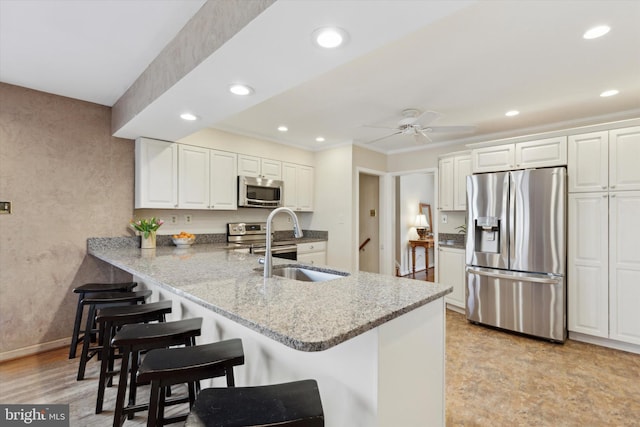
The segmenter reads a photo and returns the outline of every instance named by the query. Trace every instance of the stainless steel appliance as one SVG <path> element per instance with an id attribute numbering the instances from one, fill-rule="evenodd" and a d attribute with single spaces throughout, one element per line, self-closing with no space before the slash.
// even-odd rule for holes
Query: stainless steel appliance
<path id="1" fill-rule="evenodd" d="M 478 174 L 467 177 L 467 197 L 466 288 L 466 310 L 467 320 L 562 342 L 566 340 L 566 168 L 544 168 L 494 173 Z"/>
<path id="2" fill-rule="evenodd" d="M 282 201 L 284 193 L 284 185 L 283 181 L 263 178 L 243 176 L 238 176 L 238 206 L 245 207 L 278 208 L 282 206 Z"/>
<path id="3" fill-rule="evenodd" d="M 250 253 L 264 255 L 266 251 L 266 237 L 267 229 L 266 222 L 260 222 L 246 223 L 243 222 L 239 223 L 228 223 L 227 228 L 227 242 L 232 243 L 249 248 Z M 292 260 L 297 260 L 297 246 L 295 242 L 287 239 L 288 240 L 276 240 L 272 242 L 272 256 Z"/>

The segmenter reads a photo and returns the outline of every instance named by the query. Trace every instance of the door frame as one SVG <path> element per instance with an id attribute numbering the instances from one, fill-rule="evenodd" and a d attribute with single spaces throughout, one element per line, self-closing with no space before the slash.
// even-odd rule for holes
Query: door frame
<path id="1" fill-rule="evenodd" d="M 387 222 L 387 214 L 383 208 L 385 197 L 388 193 L 385 189 L 386 186 L 387 172 L 357 166 L 356 169 L 355 202 L 354 227 L 354 240 L 356 243 L 354 249 L 354 259 L 355 271 L 360 271 L 360 262 L 359 239 L 360 223 L 359 219 L 360 211 L 360 177 L 361 173 L 378 177 L 379 183 L 379 196 L 378 205 L 376 208 L 379 213 L 379 227 L 378 231 L 379 245 L 376 249 L 378 253 L 379 270 L 379 274 L 387 274 L 384 268 L 385 247 L 389 247 L 383 243 L 386 239 L 386 230 L 384 226 Z"/>

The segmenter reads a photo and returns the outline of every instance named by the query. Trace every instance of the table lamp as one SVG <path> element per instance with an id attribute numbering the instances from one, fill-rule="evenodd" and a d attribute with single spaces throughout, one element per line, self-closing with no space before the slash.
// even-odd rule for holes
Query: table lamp
<path id="1" fill-rule="evenodd" d="M 426 230 L 430 225 L 428 222 L 425 214 L 418 214 L 416 217 L 414 224 L 420 240 L 425 240 L 427 236 L 427 232 Z"/>

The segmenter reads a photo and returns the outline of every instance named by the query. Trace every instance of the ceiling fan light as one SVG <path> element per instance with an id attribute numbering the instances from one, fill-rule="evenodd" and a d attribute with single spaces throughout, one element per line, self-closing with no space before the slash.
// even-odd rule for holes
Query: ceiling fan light
<path id="1" fill-rule="evenodd" d="M 583 38 L 588 40 L 598 38 L 606 34 L 610 31 L 610 27 L 605 25 L 601 25 L 592 28 L 588 30 L 583 34 Z"/>

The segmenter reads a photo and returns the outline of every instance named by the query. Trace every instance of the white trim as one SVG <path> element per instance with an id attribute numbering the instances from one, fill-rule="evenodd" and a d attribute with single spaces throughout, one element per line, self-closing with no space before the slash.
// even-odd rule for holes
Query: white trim
<path id="1" fill-rule="evenodd" d="M 40 353 L 64 347 L 68 347 L 71 342 L 71 337 L 64 338 L 48 342 L 36 344 L 34 345 L 0 353 L 0 362 L 3 362 L 27 356 L 31 356 Z"/>
<path id="2" fill-rule="evenodd" d="M 637 354 L 640 354 L 640 345 L 637 345 L 614 340 L 610 339 L 592 336 L 585 334 L 569 331 L 569 339 L 577 341 L 596 345 Z"/>

